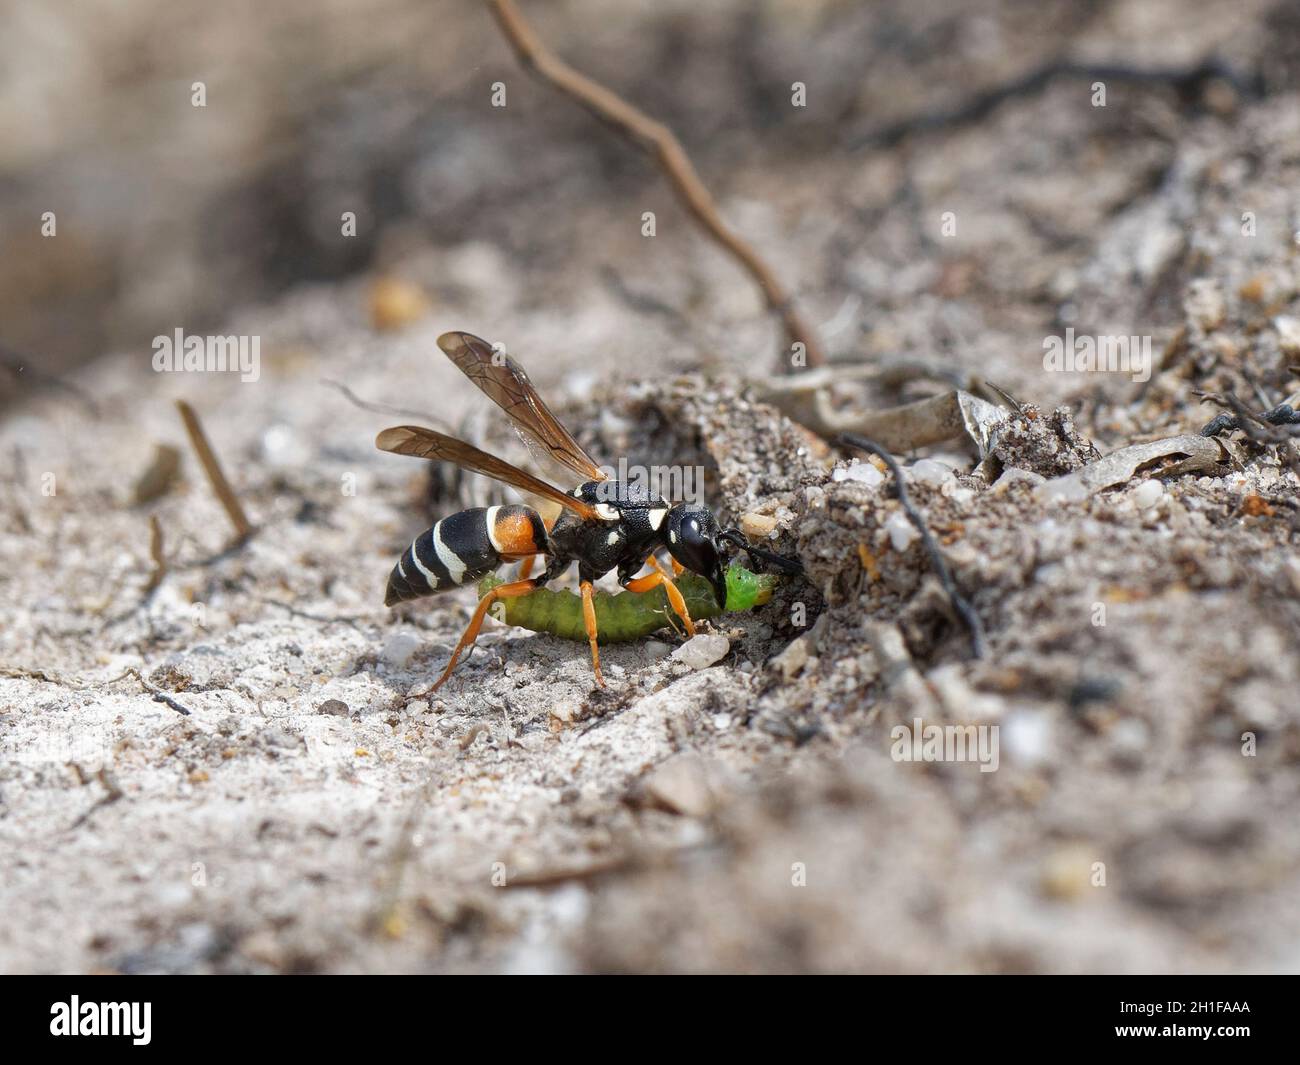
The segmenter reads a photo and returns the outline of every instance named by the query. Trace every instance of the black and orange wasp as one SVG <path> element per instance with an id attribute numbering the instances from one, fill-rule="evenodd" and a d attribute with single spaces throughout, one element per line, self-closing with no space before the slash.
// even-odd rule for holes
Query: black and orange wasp
<path id="1" fill-rule="evenodd" d="M 726 599 L 725 561 L 732 547 L 788 573 L 802 572 L 798 562 L 751 546 L 737 529 L 721 529 L 708 507 L 682 502 L 671 505 L 637 481 L 610 479 L 545 405 L 519 363 L 478 336 L 459 331 L 442 334 L 436 342 L 455 365 L 506 414 L 525 441 L 582 480 L 569 493 L 461 440 L 427 428 L 407 425 L 384 429 L 376 439 L 377 448 L 397 454 L 448 462 L 560 505 L 560 514 L 549 525 L 533 507 L 520 504 L 470 508 L 443 518 L 414 540 L 389 575 L 385 603 L 389 606 L 473 583 L 506 563 L 521 562 L 518 579 L 497 586 L 484 594 L 433 691 L 448 679 L 465 649 L 473 644 L 494 601 L 526 595 L 552 581 L 577 562 L 584 620 L 596 681 L 602 686 L 593 595 L 594 582 L 615 568 L 620 586 L 635 593 L 664 586 L 669 603 L 691 636 L 695 628 L 682 595 L 655 555 L 660 549 L 669 552 L 674 576 L 686 569 L 707 578 L 721 609 Z M 545 557 L 545 570 L 537 577 L 529 576 L 538 555 Z M 647 565 L 650 572 L 636 576 Z"/>

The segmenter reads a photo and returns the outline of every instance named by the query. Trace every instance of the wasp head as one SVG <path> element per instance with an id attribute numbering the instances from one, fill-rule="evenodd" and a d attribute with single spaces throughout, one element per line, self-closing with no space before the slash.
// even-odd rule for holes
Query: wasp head
<path id="1" fill-rule="evenodd" d="M 712 587 L 719 609 L 725 609 L 727 593 L 723 546 L 720 540 L 720 531 L 711 512 L 703 506 L 680 503 L 670 508 L 665 529 L 668 550 L 673 558 L 686 569 L 705 577 Z"/>

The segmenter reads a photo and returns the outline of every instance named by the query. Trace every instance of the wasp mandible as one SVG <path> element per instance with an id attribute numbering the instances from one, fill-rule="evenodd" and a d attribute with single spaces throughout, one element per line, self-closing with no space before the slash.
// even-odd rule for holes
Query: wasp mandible
<path id="1" fill-rule="evenodd" d="M 661 586 L 689 636 L 694 634 L 694 622 L 672 578 L 687 569 L 708 579 L 721 610 L 726 601 L 725 563 L 729 548 L 738 548 L 786 573 L 802 573 L 799 562 L 751 546 L 737 529 L 721 529 L 708 507 L 680 502 L 672 505 L 637 482 L 610 480 L 546 406 L 521 366 L 478 336 L 450 331 L 436 341 L 455 365 L 508 416 L 522 437 L 582 480 L 569 493 L 465 442 L 424 427 L 402 426 L 385 429 L 376 439 L 377 448 L 392 453 L 449 462 L 561 505 L 560 515 L 549 525 L 533 507 L 515 504 L 463 510 L 439 521 L 413 541 L 389 575 L 385 600 L 387 606 L 471 584 L 507 563 L 521 562 L 518 578 L 484 593 L 433 692 L 448 679 L 465 649 L 474 643 L 488 612 L 495 601 L 526 595 L 550 582 L 577 562 L 584 620 L 596 682 L 602 686 L 593 595 L 594 582 L 615 568 L 620 586 L 632 592 L 646 592 Z M 665 548 L 671 557 L 672 576 L 660 565 L 655 553 Z M 537 577 L 530 576 L 537 555 L 546 558 L 545 570 Z"/>

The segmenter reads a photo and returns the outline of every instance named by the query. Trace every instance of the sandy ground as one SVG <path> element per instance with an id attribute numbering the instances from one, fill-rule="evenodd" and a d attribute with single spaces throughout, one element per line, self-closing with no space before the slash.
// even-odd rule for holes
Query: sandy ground
<path id="1" fill-rule="evenodd" d="M 910 490 L 988 632 L 989 653 L 977 661 L 885 479 L 844 475 L 848 459 L 753 397 L 781 346 L 744 279 L 693 232 L 654 183 L 547 218 L 541 191 L 513 217 L 541 242 L 562 227 L 567 270 L 494 239 L 468 239 L 408 251 L 387 268 L 427 294 L 429 308 L 396 333 L 372 328 L 373 279 L 306 286 L 236 313 L 220 331 L 261 337 L 261 379 L 152 372 L 145 348 L 105 356 L 72 378 L 92 404 L 52 391 L 4 413 L 0 521 L 0 968 L 6 971 L 1278 971 L 1300 966 L 1300 836 L 1294 822 L 1300 737 L 1290 694 L 1300 678 L 1295 479 L 1274 446 L 1234 435 L 1214 467 L 1161 479 L 1158 468 L 1081 500 L 1045 499 L 1040 485 L 1125 445 L 1196 431 L 1218 411 L 1194 393 L 1235 391 L 1259 410 L 1288 398 L 1297 351 L 1297 94 L 1124 97 L 1102 111 L 1056 84 L 906 149 L 742 158 L 723 181 L 722 208 L 792 276 L 840 361 L 928 360 L 991 379 L 1028 407 L 1010 416 L 985 464 L 957 438 L 929 450 L 953 470 L 913 469 Z M 433 493 L 421 463 L 376 452 L 372 435 L 387 424 L 421 419 L 507 450 L 512 441 L 433 343 L 449 327 L 503 339 L 593 453 L 610 460 L 701 465 L 720 513 L 775 518 L 772 547 L 797 553 L 807 569 L 762 609 L 708 624 L 731 641 L 727 655 L 702 670 L 674 658 L 675 634 L 604 650 L 608 691 L 595 691 L 584 647 L 494 624 L 445 688 L 424 696 L 474 605 L 469 591 L 388 612 L 382 581 L 409 539 L 459 503 Z M 1044 372 L 1042 340 L 1064 330 L 1154 336 L 1152 381 Z M 893 728 L 925 723 L 998 727 L 998 767 L 893 758 Z M 180 429 L 174 399 L 193 402 L 257 530 L 239 549 Z M 884 408 L 949 386 L 914 376 L 835 392 L 835 404 Z M 132 498 L 160 443 L 182 451 L 181 479 L 145 505 Z M 1226 27 L 1199 6 L 1176 36 L 1188 53 Z M 1277 45 L 1267 33 L 1240 31 L 1227 51 L 1263 61 Z M 150 516 L 161 527 L 167 570 L 151 593 Z M 394 416 L 360 409 L 331 380 L 369 401 L 427 414 Z M 663 236 L 647 243 L 629 221 L 659 210 Z M 956 235 L 939 234 L 943 211 L 956 211 Z"/>

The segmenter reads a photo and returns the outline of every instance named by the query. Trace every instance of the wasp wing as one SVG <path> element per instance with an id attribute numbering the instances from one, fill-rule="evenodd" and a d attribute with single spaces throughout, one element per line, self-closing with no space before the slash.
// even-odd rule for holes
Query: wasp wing
<path id="1" fill-rule="evenodd" d="M 522 435 L 539 445 L 544 456 L 560 463 L 586 481 L 606 479 L 606 475 L 553 414 L 539 395 L 522 367 L 503 351 L 497 351 L 485 340 L 469 333 L 456 331 L 443 334 L 438 339 L 437 344 L 474 384 L 505 412 Z"/>
<path id="2" fill-rule="evenodd" d="M 386 429 L 376 437 L 376 445 L 380 450 L 426 459 L 446 461 L 562 505 L 588 520 L 596 518 L 595 510 L 588 504 L 494 456 L 460 440 L 426 428 L 415 426 L 399 426 Z"/>

